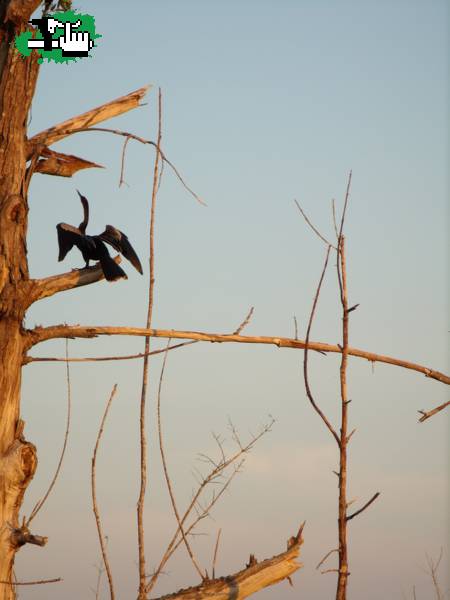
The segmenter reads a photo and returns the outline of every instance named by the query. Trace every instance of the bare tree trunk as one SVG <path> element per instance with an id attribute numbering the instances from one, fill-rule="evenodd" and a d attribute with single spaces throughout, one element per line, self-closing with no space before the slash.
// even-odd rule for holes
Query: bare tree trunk
<path id="1" fill-rule="evenodd" d="M 26 528 L 19 525 L 19 511 L 26 488 L 35 471 L 37 461 L 35 447 L 23 439 L 23 422 L 19 419 L 20 407 L 21 370 L 25 344 L 22 323 L 27 306 L 30 288 L 26 251 L 26 240 L 28 208 L 26 197 L 26 128 L 29 109 L 33 95 L 38 71 L 38 66 L 35 58 L 23 59 L 14 48 L 14 37 L 24 30 L 32 12 L 38 6 L 39 1 L 2 0 L 0 4 L 0 279 L 0 582 L 10 582 L 15 554 L 20 546 L 28 542 L 43 544 L 45 539 L 32 537 Z M 16 596 L 12 585 L 0 584 L 0 600 L 10 600 Z"/>
<path id="2" fill-rule="evenodd" d="M 336 600 L 345 600 L 347 596 L 347 586 L 349 573 L 348 569 L 347 528 L 347 449 L 348 439 L 347 435 L 348 427 L 348 405 L 347 382 L 348 342 L 348 324 L 349 320 L 345 254 L 345 243 L 344 236 L 340 235 L 338 242 L 338 271 L 340 279 L 341 299 L 343 314 L 343 340 L 340 373 L 341 397 L 341 422 L 339 448 L 340 452 L 339 483 L 338 532 L 339 542 L 339 564 Z"/>

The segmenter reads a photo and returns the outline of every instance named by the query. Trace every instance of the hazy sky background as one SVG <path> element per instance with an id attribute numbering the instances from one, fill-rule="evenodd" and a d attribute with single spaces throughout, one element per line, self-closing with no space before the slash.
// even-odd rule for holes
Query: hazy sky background
<path id="1" fill-rule="evenodd" d="M 256 311 L 246 334 L 294 336 L 293 314 L 303 337 L 326 248 L 305 225 L 293 202 L 295 197 L 326 236 L 332 236 L 331 197 L 341 209 L 349 169 L 354 173 L 346 230 L 350 303 L 361 303 L 350 319 L 351 346 L 408 359 L 448 373 L 448 59 L 449 55 L 448 6 L 445 1 L 362 1 L 128 2 L 76 2 L 78 10 L 94 15 L 101 38 L 91 58 L 67 65 L 46 64 L 42 67 L 30 123 L 31 134 L 152 82 L 146 106 L 104 124 L 156 139 L 156 87 L 163 87 L 163 149 L 208 207 L 200 207 L 166 168 L 157 207 L 155 328 L 233 332 L 252 305 Z M 259 442 L 226 496 L 193 543 L 203 564 L 209 569 L 217 529 L 223 528 L 217 571 L 221 576 L 243 568 L 251 552 L 261 559 L 280 552 L 301 521 L 307 520 L 301 559 L 304 564 L 291 589 L 286 582 L 260 593 L 260 599 L 334 598 L 335 574 L 320 575 L 314 565 L 337 544 L 337 446 L 306 400 L 301 372 L 303 353 L 269 346 L 198 344 L 169 354 L 162 402 L 166 449 L 180 507 L 190 500 L 197 452 L 214 453 L 211 431 L 223 434 L 232 450 L 227 423 L 230 417 L 245 439 L 272 415 L 277 419 L 272 432 Z M 442 585 L 448 590 L 448 413 L 418 425 L 418 409 L 430 409 L 447 399 L 446 386 L 413 372 L 351 358 L 349 370 L 350 428 L 358 427 L 350 445 L 349 492 L 355 511 L 378 490 L 382 495 L 371 508 L 350 523 L 350 599 L 411 598 L 414 583 L 418 599 L 432 598 L 431 582 L 424 572 L 426 554 L 436 557 L 443 546 Z M 47 548 L 25 547 L 17 557 L 17 574 L 20 580 L 63 576 L 64 583 L 19 590 L 22 599 L 93 598 L 99 550 L 90 503 L 90 460 L 104 404 L 114 382 L 118 385 L 98 461 L 98 496 L 119 598 L 135 597 L 137 581 L 135 506 L 138 494 L 138 412 L 142 363 L 126 361 L 71 365 L 73 415 L 66 461 L 55 491 L 33 525 L 33 533 L 50 536 Z M 126 231 L 142 260 L 145 278 L 126 263 L 129 281 L 103 282 L 41 301 L 28 312 L 27 325 L 59 323 L 144 326 L 147 307 L 149 205 L 154 152 L 132 141 L 128 146 L 124 187 L 118 188 L 122 139 L 102 133 L 82 133 L 54 146 L 107 167 L 81 172 L 71 179 L 34 176 L 30 194 L 29 260 L 32 277 L 45 277 L 84 264 L 76 249 L 59 265 L 55 225 L 61 221 L 77 224 L 82 220 L 77 187 L 91 202 L 90 233 L 98 233 L 108 222 Z M 46 362 L 24 368 L 23 407 L 27 438 L 38 446 L 39 468 L 25 500 L 25 515 L 44 492 L 56 466 L 63 439 L 66 410 L 65 365 Z M 162 481 L 155 436 L 155 388 L 162 360 L 151 361 L 151 394 L 148 405 L 150 473 L 145 517 L 148 570 L 152 570 L 176 525 Z M 337 425 L 339 408 L 338 357 L 311 355 L 311 385 L 321 406 Z M 336 344 L 341 337 L 334 257 L 326 277 L 311 338 Z M 80 356 L 141 352 L 142 338 L 115 338 L 70 342 L 70 354 Z M 182 549 L 168 567 L 157 592 L 165 594 L 198 581 Z M 64 356 L 63 340 L 33 348 L 33 355 Z M 326 566 L 333 569 L 338 562 L 332 556 Z"/>

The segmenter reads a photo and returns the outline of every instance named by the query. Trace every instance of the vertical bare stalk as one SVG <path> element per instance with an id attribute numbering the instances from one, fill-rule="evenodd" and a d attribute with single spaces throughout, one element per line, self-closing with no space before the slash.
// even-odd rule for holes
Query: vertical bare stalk
<path id="1" fill-rule="evenodd" d="M 145 427 L 146 398 L 148 382 L 148 373 L 150 341 L 150 337 L 145 337 L 145 344 L 142 383 L 140 406 L 140 489 L 137 507 L 138 546 L 139 562 L 139 585 L 138 600 L 146 600 L 145 548 L 144 537 L 144 504 L 147 481 L 147 444 Z M 150 276 L 148 310 L 146 326 L 150 330 L 154 301 L 154 285 L 155 281 L 154 266 L 154 235 L 155 209 L 158 184 L 159 163 L 161 154 L 160 150 L 162 127 L 162 102 L 161 89 L 159 89 L 158 102 L 158 132 L 153 177 L 153 183 L 150 214 L 150 250 L 149 262 Z"/>
<path id="2" fill-rule="evenodd" d="M 118 385 L 116 383 L 113 388 L 106 406 L 98 433 L 91 463 L 91 487 L 93 511 L 95 516 L 99 540 L 102 556 L 108 579 L 110 591 L 110 596 L 111 600 L 115 600 L 114 588 L 112 574 L 107 556 L 105 538 L 102 531 L 100 516 L 98 508 L 96 496 L 95 473 L 97 453 L 101 437 L 103 433 L 104 425 L 113 399 Z M 101 571 L 99 571 L 98 587 L 100 585 Z M 98 597 L 98 588 L 97 589 L 96 597 Z"/>
<path id="3" fill-rule="evenodd" d="M 348 302 L 345 255 L 345 240 L 342 234 L 342 223 L 338 244 L 338 268 L 343 316 L 343 338 L 340 371 L 341 405 L 341 422 L 339 446 L 340 453 L 339 482 L 338 534 L 339 540 L 339 560 L 338 579 L 336 595 L 336 600 L 345 600 L 346 596 L 348 576 L 347 525 L 347 481 L 348 407 L 347 380 L 348 345 Z"/>

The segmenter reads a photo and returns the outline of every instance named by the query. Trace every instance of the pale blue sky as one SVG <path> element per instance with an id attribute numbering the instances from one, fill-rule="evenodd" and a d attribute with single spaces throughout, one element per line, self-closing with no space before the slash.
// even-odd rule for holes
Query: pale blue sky
<path id="1" fill-rule="evenodd" d="M 292 201 L 295 197 L 325 234 L 332 237 L 331 197 L 341 206 L 349 169 L 354 172 L 347 224 L 348 274 L 351 303 L 361 303 L 351 320 L 351 345 L 448 370 L 448 10 L 447 2 L 204 1 L 134 2 L 125 13 L 121 2 L 77 3 L 79 10 L 94 15 L 101 38 L 91 57 L 71 65 L 43 65 L 32 113 L 31 134 L 151 82 L 147 106 L 105 124 L 155 139 L 157 85 L 163 88 L 163 150 L 209 207 L 198 206 L 167 168 L 158 200 L 155 327 L 225 332 L 234 330 L 253 304 L 255 312 L 248 334 L 294 336 L 292 316 L 297 314 L 302 338 L 326 249 L 306 227 Z M 251 551 L 261 558 L 278 553 L 305 518 L 304 566 L 291 590 L 287 584 L 261 593 L 260 599 L 333 598 L 334 575 L 320 576 L 314 567 L 336 543 L 336 445 L 308 404 L 301 379 L 301 352 L 243 345 L 196 345 L 169 355 L 163 401 L 167 451 L 181 503 L 189 498 L 196 452 L 212 451 L 210 431 L 226 433 L 229 415 L 244 435 L 272 415 L 277 419 L 271 434 L 262 440 L 211 521 L 201 529 L 211 535 L 195 539 L 207 567 L 218 527 L 223 528 L 218 570 L 223 575 L 242 568 Z M 416 584 L 418 597 L 429 597 L 431 588 L 422 570 L 426 552 L 436 556 L 443 545 L 448 563 L 448 417 L 444 413 L 419 426 L 416 410 L 436 406 L 448 396 L 444 386 L 413 372 L 352 360 L 350 367 L 351 427 L 358 427 L 350 448 L 350 496 L 361 506 L 376 490 L 382 493 L 376 504 L 350 524 L 350 599 L 401 598 Z M 45 599 L 90 597 L 98 551 L 89 497 L 90 459 L 103 406 L 113 382 L 119 385 L 99 459 L 98 491 L 120 597 L 133 597 L 136 587 L 135 503 L 137 499 L 139 362 L 73 365 L 73 422 L 64 472 L 49 503 L 34 523 L 35 532 L 50 537 L 47 548 L 24 548 L 17 560 L 20 579 L 63 576 L 64 584 L 20 590 L 22 598 Z M 41 301 L 28 313 L 27 326 L 64 322 L 144 326 L 148 269 L 148 218 L 153 152 L 131 141 L 127 149 L 126 186 L 118 188 L 122 140 L 105 134 L 82 134 L 59 143 L 55 148 L 103 164 L 107 169 L 83 171 L 70 180 L 35 175 L 31 186 L 29 250 L 31 275 L 42 277 L 83 265 L 76 251 L 57 264 L 56 222 L 80 223 L 81 213 L 76 187 L 91 200 L 90 232 L 96 233 L 108 222 L 126 231 L 143 261 L 145 278 L 126 265 L 129 280 L 112 285 L 105 282 Z M 37 444 L 41 463 L 25 502 L 26 512 L 42 494 L 57 462 L 65 420 L 65 374 L 63 365 L 37 364 L 24 368 L 23 411 L 29 439 Z M 148 567 L 150 571 L 174 525 L 152 437 L 150 445 L 150 484 L 147 506 Z M 319 402 L 336 423 L 338 414 L 338 358 L 311 356 L 311 381 Z M 335 271 L 329 270 L 311 337 L 334 343 L 340 338 Z M 105 339 L 70 342 L 70 353 L 80 356 L 137 352 L 144 346 L 141 339 Z M 162 580 L 160 593 L 195 583 L 195 574 L 181 551 Z M 65 342 L 55 341 L 36 348 L 32 354 L 63 356 Z M 154 435 L 154 393 L 149 401 L 149 434 Z M 152 391 L 162 361 L 152 361 Z"/>

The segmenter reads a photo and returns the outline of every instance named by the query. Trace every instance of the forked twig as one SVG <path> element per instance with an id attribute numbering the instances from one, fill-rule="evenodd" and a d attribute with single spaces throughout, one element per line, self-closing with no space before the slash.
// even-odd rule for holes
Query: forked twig
<path id="1" fill-rule="evenodd" d="M 172 506 L 184 544 L 191 560 L 202 581 L 206 579 L 204 574 L 197 561 L 185 534 L 177 506 L 167 465 L 163 441 L 161 417 L 161 392 L 163 379 L 168 355 L 166 350 L 160 374 L 157 398 L 157 421 L 159 445 L 163 468 L 164 475 L 166 483 Z M 170 344 L 170 338 L 167 343 Z"/>
<path id="2" fill-rule="evenodd" d="M 269 423 L 262 428 L 259 434 L 253 437 L 247 445 L 228 458 L 222 459 L 216 462 L 217 466 L 212 468 L 210 472 L 204 477 L 199 473 L 198 487 L 185 511 L 180 523 L 183 527 L 186 521 L 194 510 L 198 514 L 189 526 L 185 528 L 185 536 L 192 535 L 192 532 L 199 522 L 208 516 L 211 509 L 219 500 L 228 488 L 234 478 L 241 468 L 245 459 L 241 459 L 239 463 L 236 462 L 251 450 L 258 440 L 269 431 L 275 420 L 272 419 Z M 158 578 L 167 562 L 183 541 L 180 535 L 180 529 L 178 526 L 168 545 L 158 566 L 152 575 L 149 582 L 146 587 L 146 593 L 149 594 L 155 585 Z M 209 484 L 220 482 L 223 472 L 232 465 L 234 465 L 233 471 L 224 482 L 221 483 L 221 487 L 218 492 L 214 491 L 210 499 L 205 506 L 200 503 L 200 497 Z"/>
<path id="3" fill-rule="evenodd" d="M 126 139 L 134 140 L 147 145 L 153 145 L 156 149 L 159 145 L 151 140 L 145 139 L 132 133 L 110 128 L 96 127 L 86 127 L 72 130 L 71 133 L 89 132 L 96 131 L 109 133 L 128 138 Z M 206 206 L 206 204 L 201 197 L 192 190 L 187 184 L 176 167 L 167 157 L 160 147 L 159 149 L 159 155 L 164 162 L 171 168 L 182 185 L 201 205 Z"/>
<path id="4" fill-rule="evenodd" d="M 448 401 L 431 410 L 427 412 L 426 412 L 422 410 L 417 411 L 423 416 L 419 418 L 419 422 L 423 422 L 429 418 L 436 414 L 450 405 L 450 401 Z"/>
<path id="5" fill-rule="evenodd" d="M 48 498 L 56 482 L 61 468 L 67 445 L 70 427 L 71 411 L 71 395 L 70 372 L 68 352 L 68 339 L 66 339 L 65 349 L 66 357 L 66 371 L 67 393 L 67 412 L 66 427 L 63 445 L 57 467 L 55 473 L 47 491 L 42 499 L 36 503 L 26 523 L 27 527 L 28 527 L 30 523 L 38 513 Z"/>
<path id="6" fill-rule="evenodd" d="M 428 573 L 432 580 L 436 596 L 436 600 L 443 600 L 444 596 L 439 583 L 437 573 L 439 566 L 443 556 L 443 548 L 441 548 L 439 556 L 437 560 L 435 561 L 430 557 L 426 553 L 426 557 L 429 570 Z"/>
<path id="7" fill-rule="evenodd" d="M 114 600 L 115 596 L 112 574 L 107 555 L 105 540 L 102 530 L 100 516 L 97 503 L 96 494 L 95 473 L 97 453 L 101 437 L 103 433 L 105 423 L 111 404 L 117 389 L 117 383 L 113 387 L 103 415 L 97 437 L 91 462 L 91 489 L 93 510 L 96 522 L 100 546 L 103 560 L 107 574 L 109 585 L 111 600 Z"/>

